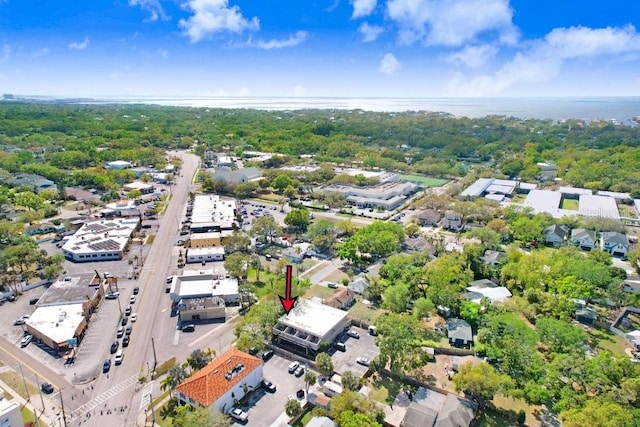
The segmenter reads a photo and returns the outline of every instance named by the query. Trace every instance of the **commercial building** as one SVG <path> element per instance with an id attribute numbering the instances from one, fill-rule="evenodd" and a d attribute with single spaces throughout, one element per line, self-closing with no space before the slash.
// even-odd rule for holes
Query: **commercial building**
<path id="1" fill-rule="evenodd" d="M 185 271 L 183 275 L 179 276 L 174 276 L 170 288 L 170 297 L 175 304 L 178 304 L 181 300 L 195 298 L 202 298 L 219 297 L 223 299 L 226 305 L 237 305 L 240 300 L 239 288 L 237 279 L 233 278 L 226 278 L 223 273 L 218 273 L 210 270 L 208 271 Z"/>
<path id="2" fill-rule="evenodd" d="M 256 167 L 245 168 L 236 170 L 232 170 L 228 168 L 220 168 L 215 171 L 212 176 L 213 179 L 220 180 L 233 184 L 237 184 L 242 183 L 258 181 L 262 178 L 262 174 Z"/>
<path id="3" fill-rule="evenodd" d="M 105 293 L 105 289 L 106 282 L 95 273 L 88 273 L 75 275 L 71 277 L 63 277 L 52 283 L 38 300 L 36 304 L 36 308 L 72 304 L 81 304 L 84 315 L 88 318 L 98 305 Z M 110 278 L 106 280 L 118 281 L 116 278 Z"/>
<path id="4" fill-rule="evenodd" d="M 141 195 L 152 194 L 154 191 L 154 185 L 140 181 L 134 181 L 124 185 L 123 189 L 126 193 L 136 190 L 140 191 Z"/>
<path id="5" fill-rule="evenodd" d="M 34 336 L 34 338 L 40 341 L 59 353 L 65 353 L 74 348 L 81 339 L 87 327 L 87 320 L 84 313 L 83 303 L 66 304 L 38 307 L 31 315 L 25 324 L 26 331 Z"/>
<path id="6" fill-rule="evenodd" d="M 180 300 L 177 306 L 177 310 L 180 324 L 190 323 L 196 321 L 200 322 L 226 318 L 226 308 L 224 300 L 219 297 L 207 297 L 205 298 L 192 298 Z"/>
<path id="7" fill-rule="evenodd" d="M 260 387 L 260 383 L 263 378 L 263 363 L 261 359 L 238 350 L 231 348 L 177 386 L 172 392 L 172 396 L 178 399 L 180 405 L 188 404 L 217 410 L 226 414 L 234 406 L 248 393 Z"/>
<path id="8" fill-rule="evenodd" d="M 117 170 L 121 170 L 130 168 L 132 165 L 130 162 L 126 161 L 117 160 L 115 161 L 107 162 L 105 166 L 106 169 Z"/>
<path id="9" fill-rule="evenodd" d="M 227 239 L 233 235 L 233 231 L 229 230 L 222 230 L 224 231 L 215 232 L 197 233 L 190 236 L 189 247 L 194 248 L 208 247 L 215 246 L 220 246 L 224 245 L 226 239 Z"/>
<path id="10" fill-rule="evenodd" d="M 527 196 L 523 204 L 526 207 L 531 208 L 534 214 L 541 213 L 548 213 L 555 218 L 559 218 L 569 214 L 576 215 L 575 211 L 564 210 L 560 209 L 562 194 L 558 192 L 549 190 L 531 190 Z"/>
<path id="11" fill-rule="evenodd" d="M 217 164 L 219 167 L 222 166 L 229 166 L 229 167 L 233 165 L 233 160 L 230 156 L 224 155 L 218 155 L 217 158 Z"/>
<path id="12" fill-rule="evenodd" d="M 335 192 L 343 195 L 346 199 L 348 203 L 361 209 L 372 208 L 381 208 L 387 210 L 391 210 L 395 209 L 403 204 L 407 197 L 416 192 L 420 188 L 416 184 L 405 182 L 387 182 L 372 186 L 362 187 L 340 184 L 336 184 L 322 187 L 321 190 L 327 192 Z"/>
<path id="13" fill-rule="evenodd" d="M 319 351 L 321 341 L 331 343 L 341 334 L 348 325 L 347 312 L 342 310 L 325 305 L 318 300 L 298 300 L 297 306 L 287 314 L 281 317 L 273 329 L 274 341 L 283 345 L 292 344 L 307 353 Z"/>
<path id="14" fill-rule="evenodd" d="M 492 178 L 480 178 L 460 193 L 459 198 L 464 199 L 474 199 L 480 197 L 484 197 L 501 202 L 505 198 L 511 197 L 516 193 L 528 193 L 536 188 L 536 184 L 524 183 L 514 180 L 507 180 Z"/>
<path id="15" fill-rule="evenodd" d="M 101 216 L 116 216 L 127 217 L 140 216 L 140 212 L 134 200 L 123 199 L 112 203 L 107 204 L 100 212 Z"/>
<path id="16" fill-rule="evenodd" d="M 66 259 L 75 262 L 86 262 L 97 261 L 118 260 L 122 259 L 131 241 L 132 235 L 138 228 L 140 224 L 140 219 L 136 217 L 96 221 L 84 224 L 62 247 L 62 252 Z"/>
<path id="17" fill-rule="evenodd" d="M 584 217 L 600 217 L 620 220 L 620 215 L 615 198 L 599 195 L 585 195 L 587 194 L 579 196 L 579 214 Z"/>
<path id="18" fill-rule="evenodd" d="M 195 263 L 217 261 L 224 261 L 225 255 L 225 248 L 221 246 L 214 246 L 212 247 L 206 247 L 188 248 L 186 251 L 186 263 Z"/>
<path id="19" fill-rule="evenodd" d="M 219 196 L 215 195 L 199 195 L 194 198 L 193 208 L 191 210 L 191 220 L 190 231 L 194 233 L 219 232 L 223 230 L 233 230 L 236 226 L 236 204 L 234 200 L 228 199 L 223 199 Z"/>

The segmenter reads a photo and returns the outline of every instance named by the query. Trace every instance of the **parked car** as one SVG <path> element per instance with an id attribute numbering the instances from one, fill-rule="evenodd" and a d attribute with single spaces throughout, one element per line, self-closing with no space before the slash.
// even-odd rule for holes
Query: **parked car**
<path id="1" fill-rule="evenodd" d="M 339 342 L 335 344 L 336 349 L 340 351 L 345 352 L 346 350 L 346 345 L 343 343 L 341 342 Z"/>
<path id="2" fill-rule="evenodd" d="M 119 292 L 110 292 L 105 295 L 105 299 L 114 300 L 118 298 L 119 294 Z"/>
<path id="3" fill-rule="evenodd" d="M 127 328 L 125 330 L 125 335 L 129 337 L 132 332 L 132 326 L 130 325 L 131 326 L 127 326 Z"/>
<path id="4" fill-rule="evenodd" d="M 296 377 L 300 377 L 305 373 L 305 369 L 304 366 L 300 366 L 295 370 L 294 374 Z"/>
<path id="5" fill-rule="evenodd" d="M 125 316 L 129 316 L 130 315 L 132 310 L 131 306 L 127 306 L 125 309 Z"/>
<path id="6" fill-rule="evenodd" d="M 107 373 L 110 369 L 111 365 L 111 361 L 110 359 L 106 359 L 103 364 L 103 373 Z"/>
<path id="7" fill-rule="evenodd" d="M 270 359 L 274 354 L 275 353 L 271 350 L 266 350 L 268 351 L 263 352 L 261 358 L 262 356 L 263 361 L 266 361 Z"/>
<path id="8" fill-rule="evenodd" d="M 273 383 L 269 381 L 263 380 L 261 383 L 262 388 L 271 393 L 277 392 L 276 391 L 276 387 Z"/>
<path id="9" fill-rule="evenodd" d="M 16 325 L 24 325 L 26 321 L 27 320 L 28 320 L 30 316 L 28 315 L 23 315 L 21 316 L 15 320 L 13 324 Z"/>
<path id="10" fill-rule="evenodd" d="M 359 340 L 360 336 L 358 332 L 354 330 L 348 330 L 347 333 L 348 336 Z"/>
<path id="11" fill-rule="evenodd" d="M 181 330 L 183 331 L 181 332 L 194 332 L 195 330 L 195 325 L 191 324 L 186 324 L 188 325 L 183 326 Z"/>
<path id="12" fill-rule="evenodd" d="M 248 414 L 240 409 L 241 408 L 232 408 L 229 414 L 231 417 L 243 423 L 248 421 Z"/>
<path id="13" fill-rule="evenodd" d="M 123 337 L 124 333 L 124 328 L 123 326 L 119 326 L 117 330 L 117 338 L 119 338 Z"/>
<path id="14" fill-rule="evenodd" d="M 110 349 L 110 353 L 112 354 L 116 353 L 119 347 L 119 343 L 116 339 L 111 345 Z"/>
<path id="15" fill-rule="evenodd" d="M 40 298 L 39 297 L 37 298 L 33 298 L 29 300 L 29 304 L 32 305 L 38 304 L 36 303 L 38 302 Z"/>
<path id="16" fill-rule="evenodd" d="M 137 286 L 133 288 L 133 295 L 138 295 L 139 291 L 139 286 L 138 288 Z"/>
<path id="17" fill-rule="evenodd" d="M 364 366 L 369 366 L 370 362 L 368 358 L 362 357 L 358 357 L 356 360 L 357 363 Z"/>
<path id="18" fill-rule="evenodd" d="M 121 321 L 121 325 L 123 326 L 127 325 L 128 319 L 129 318 L 125 316 L 123 317 L 122 317 Z"/>
<path id="19" fill-rule="evenodd" d="M 46 394 L 50 394 L 54 392 L 54 387 L 51 385 L 53 384 L 47 383 L 46 382 L 42 384 L 41 387 L 42 392 Z"/>
<path id="20" fill-rule="evenodd" d="M 288 373 L 292 374 L 293 373 L 297 370 L 300 365 L 300 363 L 296 361 L 293 361 L 288 367 Z"/>
<path id="21" fill-rule="evenodd" d="M 33 339 L 33 335 L 29 334 L 27 334 L 23 336 L 20 342 L 21 346 L 22 347 L 26 347 Z"/>
<path id="22" fill-rule="evenodd" d="M 134 304 L 136 302 L 136 298 L 135 295 L 132 295 L 130 298 L 130 304 Z"/>
<path id="23" fill-rule="evenodd" d="M 137 313 L 133 313 L 130 318 L 132 323 L 135 323 L 137 320 Z"/>
<path id="24" fill-rule="evenodd" d="M 339 286 L 335 283 L 330 282 L 330 283 L 327 284 L 328 287 L 333 289 L 337 289 L 338 287 Z"/>
<path id="25" fill-rule="evenodd" d="M 122 346 L 124 347 L 128 347 L 130 341 L 130 337 L 128 336 L 124 336 L 122 342 Z"/>

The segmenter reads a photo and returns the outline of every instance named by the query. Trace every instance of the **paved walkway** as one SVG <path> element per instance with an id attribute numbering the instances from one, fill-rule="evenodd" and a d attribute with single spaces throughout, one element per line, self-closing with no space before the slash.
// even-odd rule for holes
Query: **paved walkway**
<path id="1" fill-rule="evenodd" d="M 21 396 L 14 390 L 1 380 L 0 383 L 0 387 L 6 392 L 12 395 L 14 400 L 16 400 L 21 406 L 25 407 L 32 413 L 38 413 L 42 412 L 41 409 L 37 408 L 28 401 Z M 42 413 L 38 418 L 44 425 L 52 427 L 53 423 L 46 413 Z M 5 366 L 0 368 L 0 372 L 10 371 L 14 371 L 10 368 Z"/>

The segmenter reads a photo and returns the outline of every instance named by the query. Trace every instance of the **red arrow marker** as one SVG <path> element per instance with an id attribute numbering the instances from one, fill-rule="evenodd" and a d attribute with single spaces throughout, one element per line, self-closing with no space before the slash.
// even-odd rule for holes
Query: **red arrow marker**
<path id="1" fill-rule="evenodd" d="M 291 297 L 292 285 L 292 266 L 287 264 L 286 269 L 286 276 L 285 293 L 285 297 L 279 296 L 282 305 L 284 309 L 287 315 L 293 308 L 296 302 L 298 297 Z"/>

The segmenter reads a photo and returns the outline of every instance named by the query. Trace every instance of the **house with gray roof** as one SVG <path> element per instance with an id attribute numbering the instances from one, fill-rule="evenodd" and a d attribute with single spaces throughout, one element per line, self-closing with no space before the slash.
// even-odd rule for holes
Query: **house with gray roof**
<path id="1" fill-rule="evenodd" d="M 258 180 L 262 178 L 262 174 L 257 168 L 253 167 L 246 168 L 237 170 L 232 170 L 227 167 L 221 167 L 215 171 L 213 175 L 212 174 L 213 179 L 221 180 L 229 183 L 236 184 L 249 182 Z"/>
<path id="2" fill-rule="evenodd" d="M 465 320 L 457 318 L 451 318 L 447 320 L 447 333 L 449 341 L 451 345 L 459 347 L 470 346 L 473 344 L 473 335 L 471 327 Z"/>
<path id="3" fill-rule="evenodd" d="M 601 238 L 601 249 L 608 252 L 613 256 L 620 257 L 626 257 L 628 251 L 630 246 L 628 238 L 626 234 L 618 232 L 602 232 L 600 236 Z"/>
<path id="4" fill-rule="evenodd" d="M 21 173 L 17 173 L 6 182 L 15 187 L 22 187 L 31 189 L 37 193 L 45 189 L 52 188 L 57 188 L 54 182 L 41 176 L 36 174 Z"/>
<path id="5" fill-rule="evenodd" d="M 359 275 L 353 279 L 348 285 L 348 289 L 360 295 L 364 294 L 369 287 L 369 283 L 367 278 L 363 275 Z"/>
<path id="6" fill-rule="evenodd" d="M 400 426 L 405 427 L 469 427 L 475 416 L 478 406 L 477 404 L 453 393 L 443 394 L 427 388 L 420 387 L 413 397 L 412 401 L 409 405 Z"/>
<path id="7" fill-rule="evenodd" d="M 596 235 L 595 231 L 582 228 L 576 228 L 571 231 L 570 242 L 574 245 L 579 247 L 584 250 L 590 250 L 596 247 Z"/>
<path id="8" fill-rule="evenodd" d="M 505 252 L 499 251 L 490 250 L 486 250 L 481 258 L 484 263 L 490 265 L 491 267 L 495 267 L 503 262 L 507 258 L 507 254 Z"/>
<path id="9" fill-rule="evenodd" d="M 568 228 L 562 225 L 558 225 L 554 224 L 544 229 L 543 235 L 545 244 L 555 247 L 559 247 L 564 245 L 568 239 L 569 233 Z"/>

